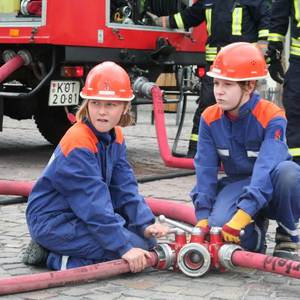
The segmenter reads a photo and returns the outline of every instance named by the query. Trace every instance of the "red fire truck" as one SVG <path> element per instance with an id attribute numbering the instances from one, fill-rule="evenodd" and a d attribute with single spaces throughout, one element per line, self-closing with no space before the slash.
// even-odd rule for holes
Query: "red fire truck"
<path id="1" fill-rule="evenodd" d="M 96 64 L 102 61 L 110 60 L 120 64 L 128 71 L 132 79 L 142 75 L 154 82 L 161 73 L 176 72 L 181 66 L 204 65 L 204 47 L 206 35 L 204 26 L 199 26 L 189 31 L 170 30 L 154 26 L 146 12 L 148 11 L 158 16 L 170 14 L 192 4 L 193 0 L 39 0 L 0 0 L 0 131 L 2 131 L 3 115 L 19 120 L 33 117 L 41 134 L 51 143 L 56 144 L 70 125 L 69 113 L 74 111 L 80 101 L 79 93 L 88 71 Z"/>

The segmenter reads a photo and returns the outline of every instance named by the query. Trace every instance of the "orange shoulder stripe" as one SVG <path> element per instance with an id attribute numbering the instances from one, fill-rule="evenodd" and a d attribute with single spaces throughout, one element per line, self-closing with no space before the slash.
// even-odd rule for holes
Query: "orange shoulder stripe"
<path id="1" fill-rule="evenodd" d="M 209 125 L 213 122 L 219 119 L 220 119 L 223 114 L 223 112 L 221 108 L 216 104 L 211 106 L 210 106 L 203 111 L 202 116 L 207 124 Z"/>
<path id="2" fill-rule="evenodd" d="M 256 106 L 252 112 L 252 113 L 263 127 L 264 128 L 266 128 L 271 119 L 278 117 L 286 118 L 284 110 L 279 107 L 273 103 L 267 100 L 263 99 L 261 99 Z"/>
<path id="3" fill-rule="evenodd" d="M 60 145 L 62 153 L 66 156 L 74 149 L 77 148 L 86 148 L 95 153 L 98 151 L 96 145 L 98 141 L 97 138 L 89 127 L 85 124 L 81 122 L 77 122 L 69 129 L 60 142 Z"/>
<path id="4" fill-rule="evenodd" d="M 123 138 L 124 140 L 122 130 L 123 129 L 119 126 L 117 126 L 113 129 L 115 129 L 116 139 L 116 143 L 122 144 L 123 142 Z"/>

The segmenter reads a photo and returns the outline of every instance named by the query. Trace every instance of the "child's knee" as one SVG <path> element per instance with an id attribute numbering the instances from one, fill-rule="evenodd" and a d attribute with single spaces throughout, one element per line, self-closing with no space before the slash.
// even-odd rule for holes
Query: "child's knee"
<path id="1" fill-rule="evenodd" d="M 295 163 L 291 161 L 284 161 L 279 164 L 275 170 L 275 174 L 277 175 L 278 181 L 282 186 L 288 187 L 290 188 L 296 185 L 299 185 L 300 173 L 300 167 Z"/>

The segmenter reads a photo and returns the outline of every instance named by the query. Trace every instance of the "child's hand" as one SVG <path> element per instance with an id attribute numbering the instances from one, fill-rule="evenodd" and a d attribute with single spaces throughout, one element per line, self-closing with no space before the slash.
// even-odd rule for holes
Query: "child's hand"
<path id="1" fill-rule="evenodd" d="M 147 258 L 149 258 L 151 257 L 149 252 L 145 250 L 138 248 L 132 248 L 121 257 L 128 262 L 130 269 L 130 271 L 134 273 L 139 272 L 141 272 L 147 265 Z"/>
<path id="2" fill-rule="evenodd" d="M 145 238 L 149 238 L 154 237 L 159 238 L 168 234 L 169 230 L 169 227 L 165 226 L 161 224 L 153 224 L 147 227 L 146 228 L 144 232 L 144 236 Z"/>

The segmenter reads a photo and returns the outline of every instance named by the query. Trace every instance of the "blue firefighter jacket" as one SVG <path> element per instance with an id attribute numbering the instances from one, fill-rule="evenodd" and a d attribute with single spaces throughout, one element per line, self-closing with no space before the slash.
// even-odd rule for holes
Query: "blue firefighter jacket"
<path id="1" fill-rule="evenodd" d="M 191 196 L 195 207 L 197 220 L 205 219 L 209 216 L 217 194 L 218 175 L 218 171 L 221 161 L 223 165 L 225 174 L 230 178 L 234 180 L 239 180 L 251 176 L 251 180 L 249 185 L 244 187 L 243 192 L 238 201 L 238 206 L 252 217 L 271 200 L 273 189 L 271 181 L 271 172 L 280 162 L 291 159 L 286 143 L 285 132 L 287 122 L 283 110 L 269 101 L 260 98 L 258 94 L 253 93 L 249 101 L 241 107 L 239 117 L 232 121 L 217 104 L 207 108 L 203 113 L 200 121 L 199 136 L 197 151 L 195 158 L 195 166 L 197 178 L 196 185 L 192 191 Z"/>
<path id="2" fill-rule="evenodd" d="M 33 239 L 38 236 L 45 235 L 50 231 L 57 227 L 57 222 L 64 223 L 68 229 L 72 224 L 72 220 L 79 218 L 88 230 L 105 250 L 109 250 L 117 253 L 121 256 L 133 247 L 124 234 L 125 227 L 132 228 L 142 236 L 145 228 L 155 221 L 154 216 L 142 197 L 138 193 L 137 183 L 133 171 L 126 158 L 126 147 L 123 138 L 121 128 L 116 127 L 109 133 L 99 133 L 88 121 L 75 123 L 67 132 L 55 150 L 47 166 L 35 185 L 30 195 L 26 214 L 28 226 Z M 66 231 L 61 234 L 77 234 Z M 52 250 L 56 248 L 54 244 Z"/>

